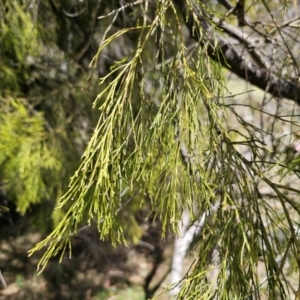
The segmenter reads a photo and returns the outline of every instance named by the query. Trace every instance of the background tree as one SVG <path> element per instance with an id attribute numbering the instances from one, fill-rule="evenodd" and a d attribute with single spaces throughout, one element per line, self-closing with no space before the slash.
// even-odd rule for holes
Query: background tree
<path id="1" fill-rule="evenodd" d="M 136 216 L 140 207 L 147 208 L 147 212 L 161 221 L 163 238 L 170 231 L 184 238 L 174 245 L 188 243 L 184 249 L 176 248 L 173 261 L 180 265 L 188 249 L 193 246 L 194 253 L 199 253 L 195 263 L 184 276 L 180 271 L 172 269 L 172 285 L 182 278 L 177 287 L 171 286 L 171 294 L 179 298 L 260 299 L 264 293 L 270 298 L 285 298 L 297 293 L 299 282 L 294 283 L 291 278 L 299 277 L 299 242 L 298 238 L 299 206 L 296 200 L 299 194 L 299 157 L 291 146 L 296 138 L 299 97 L 297 48 L 298 44 L 298 2 L 278 1 L 194 1 L 186 0 L 118 2 L 104 3 L 97 1 L 67 2 L 51 1 L 41 3 L 1 1 L 3 18 L 1 33 L 3 65 L 2 69 L 3 85 L 1 113 L 1 175 L 4 191 L 22 214 L 34 203 L 42 200 L 51 202 L 50 211 L 57 198 L 57 209 L 54 214 L 57 226 L 47 238 L 36 246 L 30 253 L 48 246 L 39 266 L 43 269 L 51 257 L 71 248 L 71 239 L 90 224 L 96 224 L 101 238 L 116 244 L 136 241 L 140 235 Z M 229 93 L 228 71 L 265 92 L 257 96 L 249 85 L 244 95 Z M 258 266 L 264 268 L 265 278 L 257 276 Z M 94 97 L 94 112 L 88 110 Z M 68 177 L 74 171 L 73 175 L 67 189 Z M 78 160 L 84 150 L 80 165 Z"/>

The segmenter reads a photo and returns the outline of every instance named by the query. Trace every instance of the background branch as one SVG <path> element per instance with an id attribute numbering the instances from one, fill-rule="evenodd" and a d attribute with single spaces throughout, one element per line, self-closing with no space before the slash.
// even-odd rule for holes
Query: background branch
<path id="1" fill-rule="evenodd" d="M 207 21 L 203 21 L 203 16 L 200 16 L 199 9 L 189 9 L 185 1 L 183 0 L 175 0 L 174 2 L 178 5 L 192 37 L 200 41 L 200 36 L 195 34 L 195 25 L 194 18 L 196 16 L 206 30 L 206 40 L 208 41 L 207 52 L 211 59 L 222 64 L 225 67 L 243 79 L 271 94 L 275 97 L 286 98 L 294 101 L 300 105 L 300 89 L 299 84 L 285 79 L 280 78 L 265 68 L 261 68 L 238 54 L 232 46 L 220 38 L 216 37 L 215 36 L 212 28 Z M 185 18 L 186 14 L 190 17 Z"/>

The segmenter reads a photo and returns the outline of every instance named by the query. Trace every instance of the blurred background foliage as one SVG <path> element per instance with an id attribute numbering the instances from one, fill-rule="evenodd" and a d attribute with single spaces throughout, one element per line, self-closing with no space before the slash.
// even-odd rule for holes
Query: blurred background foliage
<path id="1" fill-rule="evenodd" d="M 80 1 L 75 4 L 71 1 L 0 1 L 0 123 L 0 173 L 1 193 L 8 206 L 22 215 L 31 215 L 35 204 L 42 203 L 34 212 L 35 223 L 48 230 L 60 220 L 62 212 L 52 211 L 57 201 L 67 189 L 70 177 L 79 165 L 81 156 L 100 113 L 92 108 L 92 104 L 98 91 L 98 75 L 106 70 L 89 70 L 89 64 L 99 45 L 99 35 L 101 35 L 101 24 L 95 20 L 99 12 L 100 1 Z M 76 18 L 72 17 L 73 12 L 79 12 Z"/>

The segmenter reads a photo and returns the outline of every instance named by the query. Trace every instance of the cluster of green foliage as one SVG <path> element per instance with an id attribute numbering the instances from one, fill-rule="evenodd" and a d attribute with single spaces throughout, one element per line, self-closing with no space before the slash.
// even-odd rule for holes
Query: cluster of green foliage
<path id="1" fill-rule="evenodd" d="M 42 205 L 34 217 L 41 220 L 36 225 L 48 230 L 60 220 L 63 213 L 58 210 L 53 212 L 53 208 L 68 186 L 69 178 L 79 164 L 81 154 L 85 146 L 95 121 L 91 105 L 94 92 L 97 88 L 97 83 L 94 89 L 87 90 L 86 86 L 88 75 L 88 69 L 73 59 L 77 52 L 75 45 L 64 45 L 68 35 L 77 30 L 72 26 L 63 28 L 61 22 L 69 18 L 60 19 L 55 8 L 59 7 L 53 2 L 36 3 L 32 1 L 0 1 L 0 79 L 0 117 L 1 123 L 0 132 L 0 177 L 2 193 L 6 194 L 10 206 L 16 208 L 19 213 L 23 215 L 31 210 L 34 204 L 43 202 L 48 205 Z M 45 217 L 52 213 L 52 218 L 45 223 Z M 78 36 L 74 40 L 78 43 Z"/>
<path id="2" fill-rule="evenodd" d="M 200 153 L 206 151 L 211 143 L 213 138 L 217 138 L 216 126 L 223 128 L 217 113 L 220 105 L 219 100 L 221 90 L 218 85 L 222 77 L 219 66 L 212 62 L 200 45 L 195 46 L 195 55 L 191 56 L 184 43 L 185 38 L 181 29 L 176 22 L 183 22 L 174 6 L 168 3 L 161 3 L 152 22 L 148 25 L 147 14 L 137 13 L 137 26 L 120 30 L 107 37 L 108 29 L 104 35 L 98 51 L 90 65 L 95 67 L 103 51 L 112 43 L 116 43 L 124 35 L 137 34 L 136 42 L 134 50 L 111 67 L 111 72 L 100 79 L 100 91 L 94 103 L 94 107 L 98 107 L 100 111 L 99 120 L 82 158 L 82 163 L 71 179 L 68 192 L 60 199 L 58 207 L 70 207 L 62 221 L 45 241 L 38 245 L 37 249 L 48 243 L 59 242 L 58 247 L 50 247 L 45 256 L 46 260 L 67 246 L 72 235 L 77 232 L 84 220 L 89 224 L 93 221 L 97 222 L 101 239 L 109 239 L 114 243 L 125 243 L 120 215 L 116 213 L 123 204 L 122 193 L 128 186 L 133 193 L 146 196 L 162 221 L 164 234 L 169 226 L 175 233 L 184 208 L 187 204 L 194 219 L 199 214 L 193 211 L 197 202 L 197 211 L 205 211 L 211 203 L 202 199 L 214 199 L 214 177 L 208 178 L 204 167 L 200 165 L 197 172 L 200 180 L 193 175 L 183 177 L 182 174 L 189 171 L 182 163 L 180 148 L 180 142 L 185 141 L 190 149 L 202 144 L 202 149 L 196 150 L 205 162 L 209 156 Z M 174 47 L 165 49 L 163 45 L 168 42 Z M 204 98 L 205 106 L 199 103 L 200 98 Z M 150 53 L 151 45 L 155 45 L 156 49 Z M 217 94 L 217 100 L 213 99 L 212 93 Z M 199 119 L 199 111 L 203 111 L 203 115 Z M 147 92 L 146 85 L 150 86 Z M 158 33 L 160 37 L 157 44 Z M 192 64 L 187 62 L 192 59 Z M 139 197 L 140 202 L 144 197 Z"/>
<path id="3" fill-rule="evenodd" d="M 185 277 L 178 298 L 197 299 L 229 299 L 260 298 L 261 283 L 256 274 L 256 265 L 262 259 L 267 273 L 267 287 L 270 297 L 284 297 L 289 289 L 287 275 L 299 268 L 300 243 L 295 233 L 300 207 L 296 200 L 300 191 L 289 184 L 289 178 L 298 178 L 299 157 L 286 159 L 278 150 L 267 148 L 263 140 L 266 133 L 264 126 L 256 126 L 247 120 L 225 96 L 227 92 L 218 50 L 217 25 L 209 16 L 213 15 L 226 20 L 227 16 L 220 6 L 202 1 L 139 1 L 127 7 L 131 13 L 116 9 L 113 3 L 100 6 L 101 1 L 61 2 L 52 0 L 39 2 L 23 1 L 2 1 L 0 5 L 0 43 L 4 45 L 0 50 L 0 98 L 0 177 L 3 188 L 23 215 L 34 204 L 41 201 L 50 201 L 52 205 L 57 204 L 53 214 L 56 228 L 29 253 L 47 247 L 39 266 L 43 269 L 51 257 L 71 249 L 71 240 L 85 225 L 97 224 L 100 238 L 110 240 L 114 245 L 136 239 L 139 235 L 133 213 L 145 205 L 161 220 L 163 236 L 170 230 L 177 235 L 184 209 L 188 211 L 194 223 L 204 215 L 210 215 L 196 244 L 199 257 L 196 264 Z M 288 119 L 279 119 L 279 104 L 275 114 L 264 112 L 265 107 L 253 107 L 248 103 L 248 108 L 288 123 Z M 256 8 L 273 18 L 269 7 L 277 9 L 266 1 L 259 1 Z M 215 281 L 217 288 L 206 277 L 212 265 L 219 270 Z M 247 159 L 241 152 L 241 146 L 246 146 L 252 159 Z M 263 195 L 260 189 L 262 183 L 269 188 L 268 195 Z M 212 250 L 218 250 L 218 261 L 211 260 Z M 103 14 L 113 12 L 107 17 L 97 19 L 100 10 Z M 273 135 L 274 126 L 270 126 L 266 136 Z M 186 25 L 192 22 L 192 30 L 188 34 Z M 183 3 L 186 11 L 181 11 L 177 6 Z M 203 26 L 203 17 L 210 30 Z M 284 268 L 286 261 L 291 268 Z M 290 60 L 281 60 L 288 65 Z M 212 47 L 216 54 L 210 54 Z"/>

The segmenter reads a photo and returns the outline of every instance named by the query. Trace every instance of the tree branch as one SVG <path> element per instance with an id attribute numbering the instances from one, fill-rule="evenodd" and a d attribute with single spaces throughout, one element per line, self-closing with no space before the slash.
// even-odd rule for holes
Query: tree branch
<path id="1" fill-rule="evenodd" d="M 294 101 L 300 105 L 300 89 L 299 85 L 292 82 L 288 80 L 283 79 L 273 74 L 268 70 L 259 67 L 253 63 L 243 58 L 242 56 L 238 55 L 234 48 L 227 44 L 222 40 L 218 40 L 218 48 L 215 49 L 211 43 L 208 47 L 208 54 L 213 60 L 218 61 L 225 67 L 229 69 L 234 73 L 243 79 L 275 96 L 273 97 L 286 98 Z"/>
<path id="2" fill-rule="evenodd" d="M 194 29 L 198 25 L 193 21 L 196 16 L 205 29 L 206 35 L 206 40 L 208 41 L 207 52 L 211 59 L 222 64 L 225 67 L 243 79 L 275 96 L 273 97 L 286 98 L 294 101 L 300 106 L 300 88 L 299 84 L 293 82 L 285 79 L 280 78 L 268 70 L 263 68 L 260 68 L 252 62 L 245 59 L 237 53 L 233 47 L 220 38 L 216 38 L 213 33 L 213 30 L 207 21 L 203 21 L 203 15 L 201 15 L 198 7 L 193 10 L 189 7 L 188 7 L 185 0 L 174 0 L 174 1 L 182 13 L 184 19 L 192 37 L 200 42 L 200 36 L 197 36 Z"/>
<path id="3" fill-rule="evenodd" d="M 237 40 L 247 47 L 246 48 L 251 56 L 252 59 L 256 62 L 258 66 L 262 68 L 266 68 L 268 67 L 268 63 L 262 58 L 262 56 L 255 46 L 255 42 L 251 39 L 249 35 L 245 34 L 243 31 L 236 27 L 230 24 L 229 24 L 223 20 L 220 20 L 214 17 L 214 21 L 218 27 L 228 34 L 233 38 Z"/>
<path id="4" fill-rule="evenodd" d="M 218 0 L 218 2 L 222 5 L 228 10 L 232 10 L 235 8 L 226 0 Z"/>

